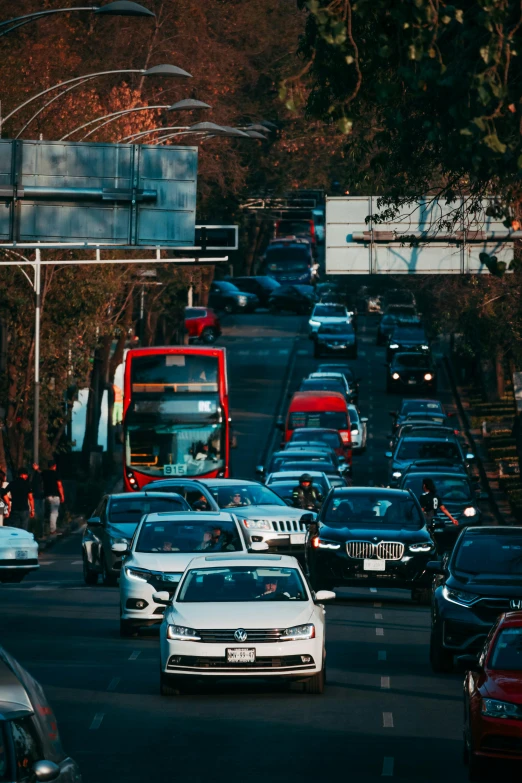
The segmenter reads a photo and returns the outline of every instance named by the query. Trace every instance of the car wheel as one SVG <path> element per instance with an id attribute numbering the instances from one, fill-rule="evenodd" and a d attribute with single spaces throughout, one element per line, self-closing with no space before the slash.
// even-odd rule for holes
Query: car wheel
<path id="1" fill-rule="evenodd" d="M 453 669 L 453 654 L 444 648 L 440 634 L 434 630 L 432 630 L 430 641 L 430 662 L 432 670 L 436 673 L 450 673 Z"/>
<path id="2" fill-rule="evenodd" d="M 217 337 L 217 330 L 212 327 L 207 327 L 202 330 L 201 336 L 201 341 L 206 344 L 212 344 L 216 341 Z"/>
<path id="3" fill-rule="evenodd" d="M 419 604 L 424 605 L 430 605 L 431 601 L 431 588 L 414 588 L 411 592 L 411 597 L 413 601 Z"/>
<path id="4" fill-rule="evenodd" d="M 132 621 L 125 620 L 120 617 L 120 637 L 125 638 L 130 638 L 134 637 L 138 635 L 138 629 Z"/>
<path id="5" fill-rule="evenodd" d="M 106 559 L 104 554 L 102 553 L 101 561 L 102 571 L 102 581 L 105 586 L 115 586 L 117 583 L 117 576 L 111 572 L 107 565 Z"/>
<path id="6" fill-rule="evenodd" d="M 325 672 L 323 667 L 321 671 L 314 675 L 304 682 L 303 687 L 303 692 L 311 694 L 323 694 L 325 685 Z"/>
<path id="7" fill-rule="evenodd" d="M 96 585 L 98 581 L 98 574 L 91 569 L 88 562 L 87 558 L 84 554 L 83 559 L 83 576 L 85 584 L 91 586 Z"/>

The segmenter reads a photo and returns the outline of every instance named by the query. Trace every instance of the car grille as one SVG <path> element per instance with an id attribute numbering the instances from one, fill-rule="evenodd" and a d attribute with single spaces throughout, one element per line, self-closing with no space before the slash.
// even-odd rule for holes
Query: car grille
<path id="1" fill-rule="evenodd" d="M 0 566 L 29 566 L 38 565 L 38 559 L 26 558 L 28 559 L 0 559 Z"/>
<path id="2" fill-rule="evenodd" d="M 300 655 L 294 655 L 290 656 L 268 657 L 258 657 L 254 663 L 231 663 L 227 662 L 225 657 L 174 656 L 170 658 L 167 665 L 167 669 L 206 670 L 210 669 L 227 671 L 242 671 L 280 669 L 293 670 L 304 670 L 314 668 L 315 664 L 312 658 L 307 663 L 303 663 Z"/>
<path id="3" fill-rule="evenodd" d="M 271 522 L 273 530 L 277 532 L 286 532 L 290 533 L 295 532 L 305 532 L 306 528 L 305 524 L 300 522 L 300 520 L 297 519 L 293 520 L 285 520 L 273 521 Z"/>
<path id="4" fill-rule="evenodd" d="M 203 643 L 227 643 L 238 644 L 237 640 L 233 637 L 237 629 L 206 629 L 197 631 Z M 266 643 L 277 642 L 280 640 L 282 631 L 279 629 L 244 629 L 247 634 L 247 639 L 244 643 Z"/>
<path id="5" fill-rule="evenodd" d="M 511 610 L 510 603 L 510 599 L 506 598 L 485 598 L 475 603 L 472 607 L 473 612 L 482 622 L 495 623 L 500 614 Z"/>
<path id="6" fill-rule="evenodd" d="M 401 560 L 404 553 L 404 544 L 397 542 L 381 542 L 377 544 L 365 541 L 349 541 L 346 545 L 346 550 L 349 557 L 355 559 Z"/>
<path id="7" fill-rule="evenodd" d="M 497 752 L 515 753 L 516 755 L 522 754 L 522 738 L 514 736 L 495 735 L 487 735 L 482 738 L 480 745 L 480 750 L 484 752 L 488 751 Z"/>

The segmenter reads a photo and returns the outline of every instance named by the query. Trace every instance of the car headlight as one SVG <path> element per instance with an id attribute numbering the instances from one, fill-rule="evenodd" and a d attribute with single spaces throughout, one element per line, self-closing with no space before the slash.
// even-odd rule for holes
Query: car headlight
<path id="1" fill-rule="evenodd" d="M 248 529 L 263 530 L 272 530 L 270 523 L 266 520 L 258 520 L 242 519 L 243 523 Z"/>
<path id="2" fill-rule="evenodd" d="M 399 348 L 399 345 L 395 343 L 391 344 L 390 344 L 389 348 L 394 350 Z"/>
<path id="3" fill-rule="evenodd" d="M 184 641 L 200 641 L 201 638 L 195 629 L 187 627 L 175 625 L 169 625 L 167 629 L 167 638 L 171 640 Z"/>
<path id="4" fill-rule="evenodd" d="M 238 296 L 238 303 L 241 305 L 246 305 L 248 300 L 246 296 Z"/>
<path id="5" fill-rule="evenodd" d="M 466 507 L 463 512 L 464 517 L 473 517 L 477 515 L 477 509 L 474 507 Z"/>
<path id="6" fill-rule="evenodd" d="M 489 717 L 504 719 L 515 719 L 522 720 L 522 709 L 521 705 L 496 700 L 487 698 L 484 698 L 482 702 L 482 714 Z"/>
<path id="7" fill-rule="evenodd" d="M 416 553 L 422 553 L 422 552 L 426 553 L 432 551 L 433 545 L 429 542 L 420 542 L 418 543 L 414 543 L 409 546 L 409 551 Z"/>
<path id="8" fill-rule="evenodd" d="M 452 589 L 445 586 L 443 588 L 443 594 L 444 598 L 459 605 L 467 607 L 470 606 L 479 600 L 480 596 L 474 594 L 459 590 Z"/>
<path id="9" fill-rule="evenodd" d="M 393 381 L 394 380 L 398 380 L 400 378 L 400 374 L 396 372 L 392 374 Z"/>
<path id="10" fill-rule="evenodd" d="M 353 430 L 351 430 L 351 432 L 352 436 L 356 436 L 359 435 L 359 430 L 357 429 Z"/>
<path id="11" fill-rule="evenodd" d="M 402 472 L 400 471 L 395 471 L 392 473 L 392 477 L 395 479 L 397 479 L 401 477 L 402 476 Z"/>
<path id="12" fill-rule="evenodd" d="M 126 567 L 125 570 L 126 575 L 130 578 L 138 581 L 147 582 L 150 576 L 150 572 L 146 570 L 142 569 L 138 569 L 129 567 Z"/>
<path id="13" fill-rule="evenodd" d="M 283 631 L 280 638 L 280 641 L 305 640 L 315 638 L 315 626 L 312 624 L 306 624 L 288 628 Z"/>
<path id="14" fill-rule="evenodd" d="M 312 326 L 320 326 L 321 324 L 321 322 L 310 319 L 309 321 L 309 325 Z"/>
<path id="15" fill-rule="evenodd" d="M 424 380 L 429 381 L 433 380 L 433 375 L 430 373 L 426 373 L 424 376 Z"/>
<path id="16" fill-rule="evenodd" d="M 341 544 L 318 538 L 317 541 L 316 548 L 335 550 L 340 549 Z"/>
<path id="17" fill-rule="evenodd" d="M 427 350 L 429 350 L 429 346 L 427 345 L 421 345 L 421 350 L 429 351 Z"/>

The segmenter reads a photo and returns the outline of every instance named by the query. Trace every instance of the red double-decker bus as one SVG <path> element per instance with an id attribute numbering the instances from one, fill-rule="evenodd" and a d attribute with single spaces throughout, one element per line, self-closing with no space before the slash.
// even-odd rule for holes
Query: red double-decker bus
<path id="1" fill-rule="evenodd" d="M 124 479 L 127 490 L 138 490 L 152 480 L 168 477 L 229 477 L 230 423 L 225 349 L 181 346 L 142 348 L 127 351 L 124 381 Z"/>

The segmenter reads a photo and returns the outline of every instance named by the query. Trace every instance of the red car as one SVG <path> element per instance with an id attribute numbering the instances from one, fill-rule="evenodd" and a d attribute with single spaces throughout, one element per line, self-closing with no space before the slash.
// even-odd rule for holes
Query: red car
<path id="1" fill-rule="evenodd" d="M 515 760 L 520 766 L 518 777 L 522 771 L 522 688 L 522 611 L 503 613 L 491 631 L 478 661 L 462 655 L 460 661 L 470 668 L 466 673 L 464 684 L 464 760 L 468 764 L 470 781 L 483 779 L 488 760 Z"/>
<path id="2" fill-rule="evenodd" d="M 207 307 L 185 307 L 185 327 L 189 338 L 189 342 L 198 341 L 208 344 L 212 344 L 221 334 L 221 326 L 218 317 L 212 309 Z"/>

